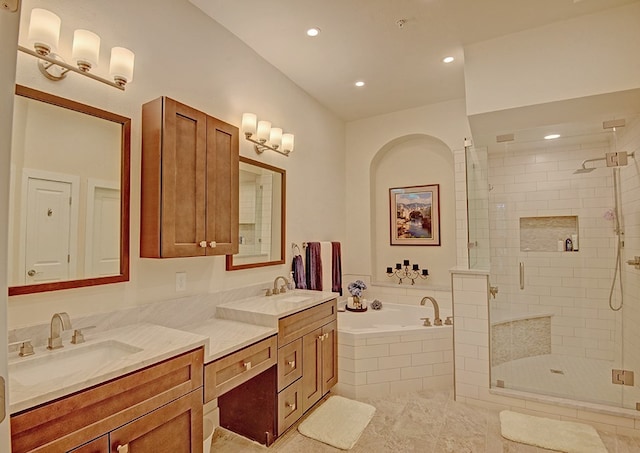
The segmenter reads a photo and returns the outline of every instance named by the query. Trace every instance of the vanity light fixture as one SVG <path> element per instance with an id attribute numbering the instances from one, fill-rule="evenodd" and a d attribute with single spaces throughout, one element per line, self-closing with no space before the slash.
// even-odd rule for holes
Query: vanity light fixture
<path id="1" fill-rule="evenodd" d="M 100 46 L 100 37 L 91 31 L 81 29 L 75 30 L 72 48 L 72 58 L 78 66 L 67 64 L 56 52 L 60 33 L 61 19 L 51 11 L 35 7 L 31 12 L 28 36 L 28 40 L 34 50 L 18 45 L 18 50 L 22 52 L 38 58 L 38 66 L 43 75 L 51 80 L 58 81 L 66 77 L 69 71 L 77 73 L 124 91 L 126 84 L 133 80 L 134 53 L 127 49 L 120 47 L 115 47 L 111 50 L 110 73 L 113 81 L 104 78 L 91 73 L 90 70 L 97 65 Z"/>
<path id="2" fill-rule="evenodd" d="M 252 113 L 244 113 L 242 117 L 242 130 L 246 139 L 255 145 L 255 150 L 259 155 L 268 149 L 287 156 L 293 151 L 294 145 L 294 135 L 290 133 L 283 133 L 282 128 L 271 127 L 271 122 L 263 120 L 257 122 L 257 116 Z"/>

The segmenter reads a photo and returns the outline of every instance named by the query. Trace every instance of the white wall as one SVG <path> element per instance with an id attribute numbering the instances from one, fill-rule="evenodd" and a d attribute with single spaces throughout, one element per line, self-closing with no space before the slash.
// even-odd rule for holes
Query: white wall
<path id="1" fill-rule="evenodd" d="M 141 105 L 162 95 L 166 95 L 228 122 L 239 126 L 242 112 L 251 111 L 296 135 L 296 148 L 289 159 L 273 152 L 257 156 L 248 142 L 241 141 L 240 154 L 287 170 L 287 243 L 314 240 L 345 240 L 344 161 L 344 123 L 309 96 L 230 33 L 185 0 L 85 2 L 77 0 L 61 0 L 54 3 L 40 0 L 23 1 L 20 43 L 27 45 L 26 33 L 30 12 L 33 7 L 50 8 L 63 19 L 59 53 L 69 61 L 73 29 L 88 28 L 102 37 L 101 57 L 96 74 L 108 74 L 109 49 L 117 45 L 131 48 L 136 53 L 135 78 L 124 93 L 73 73 L 60 83 L 44 79 L 37 69 L 35 59 L 21 53 L 18 58 L 17 83 L 82 102 L 132 118 L 131 177 L 131 279 L 128 283 L 12 297 L 8 305 L 10 328 L 48 321 L 53 312 L 65 310 L 72 316 L 108 311 L 188 295 L 239 287 L 248 284 L 273 280 L 276 275 L 288 275 L 291 257 L 288 251 L 286 265 L 226 273 L 223 257 L 156 260 L 139 258 Z M 175 293 L 175 273 L 179 271 L 187 272 L 187 292 Z"/>
<path id="2" fill-rule="evenodd" d="M 617 91 L 640 88 L 640 53 L 637 46 L 640 41 L 640 3 L 636 2 L 630 5 L 572 19 L 470 45 L 465 47 L 465 79 L 467 110 L 469 115 Z"/>
<path id="3" fill-rule="evenodd" d="M 395 263 L 403 263 L 403 259 L 409 259 L 412 264 L 419 264 L 420 269 L 429 269 L 430 275 L 427 280 L 431 286 L 449 286 L 449 279 L 448 269 L 456 265 L 456 251 L 454 157 L 448 147 L 440 141 L 430 137 L 411 138 L 392 145 L 377 155 L 371 170 L 372 181 L 371 194 L 373 211 L 371 222 L 358 222 L 361 229 L 369 228 L 373 230 L 371 247 L 372 255 L 372 280 L 380 282 L 397 283 L 397 278 L 388 278 L 385 271 L 387 267 L 395 268 Z M 390 246 L 390 202 L 389 189 L 411 186 L 432 185 L 439 185 L 439 202 L 440 246 Z M 427 281 L 417 278 L 417 284 L 422 284 Z M 395 228 L 395 214 L 392 221 Z"/>
<path id="4" fill-rule="evenodd" d="M 446 276 L 453 262 L 466 262 L 466 247 L 460 247 L 461 243 L 466 245 L 466 206 L 464 172 L 464 140 L 470 133 L 463 100 L 458 100 L 411 109 L 347 123 L 346 146 L 346 204 L 347 255 L 343 261 L 343 272 L 350 275 L 376 279 L 381 277 L 376 273 L 406 256 L 428 268 L 431 274 L 439 278 L 415 283 L 427 287 L 437 285 L 451 286 L 439 277 Z M 374 259 L 375 255 L 372 244 L 379 244 L 386 231 L 388 244 L 388 218 L 382 215 L 376 215 L 376 211 L 385 211 L 382 207 L 383 202 L 370 195 L 374 193 L 380 196 L 391 187 L 382 187 L 403 179 L 405 173 L 409 173 L 408 183 L 399 185 L 410 185 L 418 181 L 422 184 L 437 183 L 435 175 L 442 174 L 437 179 L 445 181 L 448 193 L 441 195 L 441 212 L 455 212 L 455 223 L 447 221 L 443 235 L 447 242 L 443 244 L 448 250 L 436 247 L 391 247 L 383 252 L 379 259 Z M 432 147 L 434 143 L 441 143 L 430 152 L 425 149 L 424 158 L 434 164 L 422 175 L 414 168 L 408 170 L 415 162 L 405 164 L 406 168 L 394 164 L 377 187 L 371 175 L 386 167 L 377 167 L 377 158 L 398 143 L 416 137 L 430 137 Z M 446 147 L 451 155 L 444 158 L 442 152 Z M 411 155 L 408 160 L 415 158 L 415 151 L 407 150 Z M 392 259 L 392 255 L 397 257 L 387 265 L 387 260 Z M 379 232 L 381 237 L 372 236 Z M 385 275 L 383 282 L 389 282 Z M 424 165 L 425 161 L 418 162 Z"/>

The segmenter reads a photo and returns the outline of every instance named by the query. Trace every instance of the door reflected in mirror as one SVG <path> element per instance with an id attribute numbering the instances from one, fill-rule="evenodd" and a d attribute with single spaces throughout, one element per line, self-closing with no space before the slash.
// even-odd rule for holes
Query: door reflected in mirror
<path id="1" fill-rule="evenodd" d="M 240 156 L 239 169 L 239 253 L 234 255 L 227 255 L 226 264 L 227 270 L 235 270 L 282 264 L 284 263 L 285 224 L 285 191 L 286 174 L 285 170 Z"/>
<path id="2" fill-rule="evenodd" d="M 116 282 L 128 280 L 129 258 L 129 172 L 130 119 L 25 87 L 17 86 L 14 108 L 10 178 L 9 241 L 9 295 L 24 294 Z"/>

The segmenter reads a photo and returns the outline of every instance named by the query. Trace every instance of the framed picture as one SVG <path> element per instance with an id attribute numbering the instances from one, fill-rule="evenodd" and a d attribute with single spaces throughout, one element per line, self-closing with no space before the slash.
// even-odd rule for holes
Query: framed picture
<path id="1" fill-rule="evenodd" d="M 394 188 L 389 189 L 390 193 L 390 227 L 391 245 L 440 246 L 439 191 L 439 184 Z"/>

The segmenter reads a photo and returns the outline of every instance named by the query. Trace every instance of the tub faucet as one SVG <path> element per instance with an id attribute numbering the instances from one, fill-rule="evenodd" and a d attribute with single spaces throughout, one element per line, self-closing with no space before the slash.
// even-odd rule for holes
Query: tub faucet
<path id="1" fill-rule="evenodd" d="M 441 326 L 444 324 L 439 316 L 439 307 L 437 302 L 434 297 L 428 296 L 424 296 L 420 302 L 420 305 L 425 305 L 425 301 L 427 300 L 431 301 L 432 304 L 434 309 L 434 320 L 433 324 L 436 326 Z"/>
<path id="2" fill-rule="evenodd" d="M 54 313 L 51 320 L 50 329 L 50 336 L 48 339 L 48 344 L 47 349 L 53 350 L 54 349 L 58 349 L 63 347 L 61 335 L 62 331 L 66 330 L 70 330 L 72 328 L 70 319 L 69 315 L 65 312 L 58 313 Z"/>
<path id="3" fill-rule="evenodd" d="M 275 295 L 281 293 L 286 293 L 287 287 L 287 279 L 283 276 L 279 276 L 275 278 L 272 293 L 273 294 Z M 276 287 L 279 279 L 283 279 L 284 283 L 280 288 Z"/>

